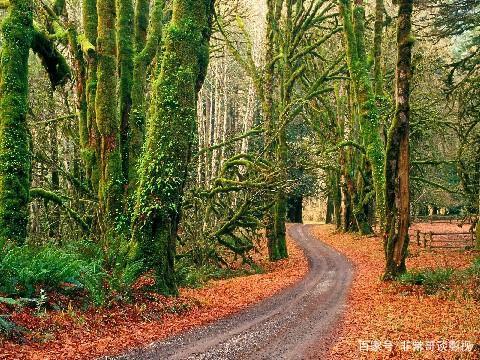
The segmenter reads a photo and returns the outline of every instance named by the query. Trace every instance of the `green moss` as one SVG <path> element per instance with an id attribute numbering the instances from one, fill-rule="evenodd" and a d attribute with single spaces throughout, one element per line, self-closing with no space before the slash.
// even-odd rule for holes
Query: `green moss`
<path id="1" fill-rule="evenodd" d="M 155 82 L 151 113 L 147 128 L 145 148 L 141 161 L 133 222 L 134 229 L 133 236 L 139 243 L 142 254 L 146 259 L 146 264 L 155 269 L 157 277 L 156 287 L 159 291 L 169 294 L 176 294 L 174 263 L 178 224 L 180 217 L 182 197 L 196 132 L 196 97 L 207 63 L 201 61 L 208 50 L 213 2 L 209 0 L 176 0 L 173 4 L 173 18 L 165 33 L 165 50 L 161 70 Z"/>
<path id="2" fill-rule="evenodd" d="M 97 84 L 97 59 L 94 50 L 97 43 L 97 33 L 98 21 L 96 0 L 82 0 L 82 23 L 84 31 L 84 39 L 79 38 L 82 44 L 82 48 L 87 58 L 86 65 L 85 96 L 85 113 L 83 122 L 80 125 L 80 142 L 84 159 L 87 177 L 94 191 L 98 192 L 100 177 L 100 141 L 96 121 L 95 103 Z"/>
<path id="3" fill-rule="evenodd" d="M 69 65 L 64 57 L 57 49 L 55 45 L 46 33 L 40 29 L 36 28 L 33 33 L 32 49 L 39 57 L 43 65 L 49 76 L 49 78 L 53 88 L 65 84 L 71 75 Z"/>
<path id="4" fill-rule="evenodd" d="M 150 5 L 150 1 L 146 0 L 137 0 L 135 6 L 134 30 L 135 32 L 135 49 L 137 53 L 141 52 L 145 46 L 147 35 L 148 24 Z"/>
<path id="5" fill-rule="evenodd" d="M 148 13 L 140 14 L 140 11 L 147 11 L 142 7 L 143 0 L 137 1 L 136 14 L 136 46 L 137 52 L 134 59 L 134 63 L 132 85 L 132 107 L 128 125 L 129 131 L 128 148 L 128 190 L 133 193 L 136 187 L 138 178 L 138 163 L 145 136 L 146 119 L 145 98 L 147 69 L 156 55 L 160 58 L 160 54 L 156 52 L 161 48 L 160 44 L 162 36 L 163 16 L 163 12 L 165 4 L 165 0 L 155 0 L 151 15 L 150 25 L 148 28 L 148 37 L 143 41 L 143 31 L 140 24 Z"/>
<path id="6" fill-rule="evenodd" d="M 118 94 L 118 116 L 120 120 L 120 140 L 123 178 L 128 179 L 129 153 L 129 124 L 130 112 L 132 105 L 132 88 L 134 61 L 133 39 L 134 25 L 133 19 L 134 13 L 132 0 L 117 0 L 117 59 L 119 79 Z"/>
<path id="7" fill-rule="evenodd" d="M 376 103 L 372 82 L 370 78 L 366 58 L 364 40 L 365 35 L 364 18 L 364 10 L 363 6 L 357 5 L 353 11 L 351 0 L 341 0 L 339 4 L 343 22 L 345 39 L 347 47 L 347 61 L 350 74 L 354 83 L 356 100 L 360 107 L 360 128 L 362 139 L 366 147 L 366 155 L 372 166 L 372 171 L 373 181 L 376 197 L 376 213 L 382 227 L 385 221 L 385 199 L 384 192 L 385 184 L 384 163 L 385 155 L 379 129 L 380 117 Z"/>
<path id="8" fill-rule="evenodd" d="M 98 189 L 101 214 L 106 225 L 110 228 L 114 226 L 114 221 L 122 210 L 123 182 L 122 161 L 120 143 L 120 122 L 116 112 L 117 106 L 117 68 L 116 64 L 117 48 L 115 24 L 115 4 L 115 0 L 98 0 L 97 5 L 98 20 L 97 49 L 97 83 L 95 99 L 95 109 L 96 123 L 99 135 L 99 184 Z"/>
<path id="9" fill-rule="evenodd" d="M 0 85 L 0 240 L 10 239 L 20 244 L 24 242 L 27 234 L 28 210 L 31 165 L 30 146 L 30 138 L 26 120 L 28 92 L 28 63 L 29 51 L 33 37 L 32 4 L 30 0 L 14 0 L 10 2 L 9 12 L 2 25 L 2 46 L 1 59 L 2 75 Z"/>

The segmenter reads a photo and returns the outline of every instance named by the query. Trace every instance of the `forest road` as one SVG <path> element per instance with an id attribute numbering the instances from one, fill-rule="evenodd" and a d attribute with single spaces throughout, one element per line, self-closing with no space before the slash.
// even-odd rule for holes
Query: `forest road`
<path id="1" fill-rule="evenodd" d="M 310 231 L 312 225 L 295 224 L 289 227 L 289 232 L 292 237 L 304 250 L 309 261 L 310 269 L 307 275 L 298 283 L 265 300 L 234 315 L 161 341 L 114 358 L 118 360 L 143 359 L 233 359 L 322 359 L 334 341 L 334 329 L 341 319 L 345 306 L 346 298 L 353 276 L 353 267 L 345 257 L 313 236 Z"/>

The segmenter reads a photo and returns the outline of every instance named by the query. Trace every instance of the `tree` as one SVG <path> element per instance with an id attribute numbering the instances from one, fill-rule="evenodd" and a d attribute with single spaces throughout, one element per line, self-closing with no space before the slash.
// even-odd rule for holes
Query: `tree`
<path id="1" fill-rule="evenodd" d="M 372 82 L 370 78 L 369 71 L 365 49 L 365 8 L 362 0 L 355 1 L 355 8 L 350 0 L 339 0 L 339 8 L 343 21 L 347 62 L 351 79 L 353 83 L 353 93 L 355 106 L 358 106 L 361 137 L 365 148 L 365 153 L 367 160 L 371 163 L 373 182 L 376 199 L 376 207 L 377 217 L 381 226 L 383 228 L 385 216 L 385 208 L 384 187 L 385 183 L 384 164 L 385 155 L 383 142 L 380 136 L 379 128 L 380 124 L 379 111 L 376 102 L 375 94 Z"/>
<path id="2" fill-rule="evenodd" d="M 123 157 L 129 161 L 124 161 L 124 166 L 127 166 L 126 176 L 129 194 L 133 194 L 138 182 L 138 163 L 145 136 L 146 117 L 145 98 L 147 74 L 147 70 L 156 56 L 159 63 L 161 60 L 161 50 L 162 28 L 164 24 L 163 19 L 165 0 L 155 0 L 153 7 L 149 13 L 149 1 L 144 0 L 140 0 L 136 2 L 135 21 L 135 51 L 133 67 L 131 94 L 132 107 L 128 117 L 127 132 L 127 143 L 123 153 L 129 153 Z M 146 24 L 148 19 L 150 13 L 150 20 L 148 26 Z"/>
<path id="3" fill-rule="evenodd" d="M 182 198 L 196 136 L 196 110 L 197 94 L 203 83 L 206 73 L 209 57 L 209 45 L 214 7 L 213 0 L 174 0 L 172 19 L 165 31 L 164 52 L 160 71 L 155 81 L 151 115 L 148 125 L 144 151 L 139 171 L 139 184 L 136 195 L 136 202 L 133 220 L 133 238 L 139 243 L 141 252 L 149 266 L 156 270 L 156 288 L 164 294 L 177 294 L 174 272 L 174 265 L 178 226 L 181 214 Z"/>
<path id="4" fill-rule="evenodd" d="M 386 227 L 384 245 L 386 260 L 386 267 L 384 276 L 386 280 L 394 278 L 399 274 L 406 271 L 405 261 L 409 240 L 408 232 L 410 223 L 410 197 L 409 174 L 410 170 L 409 153 L 410 88 L 410 81 L 412 74 L 412 49 L 414 41 L 411 32 L 412 22 L 413 0 L 400 0 L 399 5 L 397 24 L 397 45 L 398 49 L 396 73 L 396 113 L 389 130 L 385 163 L 385 171 Z"/>
<path id="5" fill-rule="evenodd" d="M 2 38 L 0 94 L 0 242 L 7 240 L 12 240 L 19 244 L 23 244 L 27 236 L 28 210 L 31 165 L 30 138 L 26 118 L 28 106 L 27 102 L 28 90 L 28 57 L 34 34 L 33 25 L 33 3 L 29 0 L 12 0 L 7 15 L 2 25 Z"/>
<path id="6" fill-rule="evenodd" d="M 101 220 L 111 227 L 121 213 L 122 209 L 123 187 L 124 181 L 122 169 L 120 133 L 120 120 L 117 114 L 116 88 L 117 84 L 117 36 L 115 28 L 116 13 L 114 0 L 97 0 L 98 23 L 97 52 L 97 83 L 95 99 L 95 105 L 96 123 L 99 135 L 100 148 L 99 161 L 99 182 L 98 191 L 100 203 Z"/>

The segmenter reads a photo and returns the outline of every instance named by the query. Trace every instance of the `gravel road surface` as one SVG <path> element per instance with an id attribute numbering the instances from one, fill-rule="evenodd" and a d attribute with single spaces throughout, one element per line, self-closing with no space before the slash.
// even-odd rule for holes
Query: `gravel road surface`
<path id="1" fill-rule="evenodd" d="M 322 359 L 334 341 L 334 329 L 341 319 L 345 306 L 346 297 L 352 280 L 353 270 L 351 263 L 342 255 L 313 236 L 310 231 L 312 225 L 295 224 L 289 227 L 289 234 L 304 250 L 309 261 L 310 269 L 305 278 L 296 284 L 265 300 L 237 314 L 175 336 L 111 359 L 121 360 L 142 359 L 213 359 L 217 360 L 226 359 Z"/>

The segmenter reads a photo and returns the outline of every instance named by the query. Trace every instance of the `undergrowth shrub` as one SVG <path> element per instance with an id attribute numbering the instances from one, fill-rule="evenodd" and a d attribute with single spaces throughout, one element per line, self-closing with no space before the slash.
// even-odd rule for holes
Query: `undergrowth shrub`
<path id="1" fill-rule="evenodd" d="M 401 275 L 399 279 L 399 283 L 406 285 L 421 285 L 425 289 L 425 293 L 431 295 L 435 293 L 440 290 L 446 290 L 449 288 L 449 284 L 453 274 L 454 274 L 454 270 L 449 268 L 445 269 L 442 268 L 438 269 L 414 270 Z"/>
<path id="2" fill-rule="evenodd" d="M 10 246 L 3 247 L 0 257 L 0 292 L 11 296 L 32 297 L 39 295 L 40 289 L 51 290 L 64 290 L 66 284 L 72 284 L 76 289 L 84 290 L 95 303 L 101 303 L 103 299 L 102 288 L 102 282 L 103 274 L 101 264 L 98 260 L 94 261 L 87 261 L 81 258 L 76 254 L 52 245 L 35 247 L 25 245 L 20 247 Z"/>
<path id="3" fill-rule="evenodd" d="M 142 262 L 137 259 L 137 251 L 135 243 L 119 238 L 111 238 L 101 244 L 87 240 L 83 240 L 68 242 L 62 247 L 54 245 L 35 246 L 27 245 L 19 247 L 5 244 L 0 249 L 0 293 L 6 296 L 35 298 L 40 296 L 42 290 L 62 292 L 67 295 L 83 295 L 87 301 L 96 305 L 102 305 L 108 299 L 123 300 L 129 297 L 132 286 L 142 272 Z"/>
<path id="4" fill-rule="evenodd" d="M 143 271 L 143 261 L 138 258 L 138 244 L 122 237 L 111 237 L 102 245 L 103 265 L 106 271 L 106 280 L 107 287 L 110 293 L 114 293 L 115 297 L 123 299 L 128 298 L 131 292 L 131 288 Z"/>

